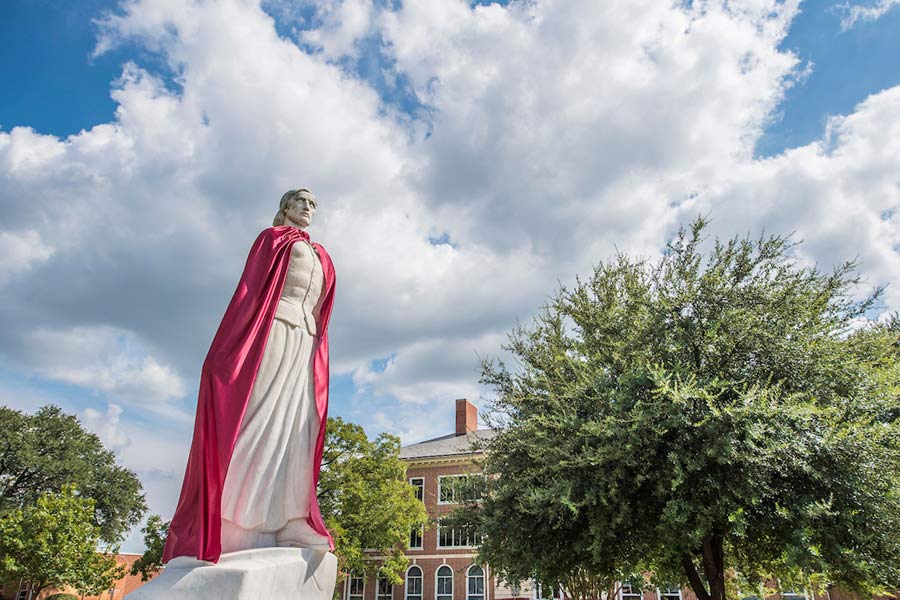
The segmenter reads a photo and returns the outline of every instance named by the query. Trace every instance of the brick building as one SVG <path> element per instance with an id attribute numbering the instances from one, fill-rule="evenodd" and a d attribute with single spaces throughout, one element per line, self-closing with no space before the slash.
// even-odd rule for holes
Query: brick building
<path id="1" fill-rule="evenodd" d="M 492 437 L 493 430 L 477 428 L 477 408 L 465 399 L 456 400 L 455 429 L 453 433 L 400 448 L 400 457 L 407 465 L 407 476 L 436 526 L 411 533 L 407 556 L 410 562 L 403 585 L 391 586 L 383 579 L 348 578 L 344 585 L 344 600 L 502 600 L 533 597 L 530 589 L 512 589 L 499 585 L 491 576 L 489 566 L 475 564 L 477 541 L 471 532 L 441 526 L 441 517 L 448 514 L 458 505 L 454 496 L 458 489 L 454 485 L 458 478 L 479 472 L 480 451 L 473 449 L 473 442 L 486 441 Z"/>
<path id="2" fill-rule="evenodd" d="M 132 554 L 120 553 L 115 556 L 118 565 L 124 567 L 126 572 L 124 577 L 116 581 L 110 589 L 105 591 L 98 596 L 81 596 L 71 589 L 58 589 L 54 587 L 50 587 L 44 590 L 37 596 L 30 597 L 26 582 L 21 583 L 18 590 L 12 589 L 0 589 L 0 597 L 18 600 L 42 600 L 60 592 L 67 592 L 76 596 L 81 600 L 119 600 L 139 587 L 143 584 L 140 575 L 132 576 L 129 572 L 134 562 L 140 558 L 141 554 Z"/>
<path id="3" fill-rule="evenodd" d="M 489 441 L 494 433 L 491 429 L 477 429 L 477 408 L 465 399 L 456 400 L 455 428 L 454 433 L 400 448 L 400 458 L 407 463 L 407 475 L 436 526 L 420 531 L 411 533 L 408 552 L 409 564 L 402 585 L 392 586 L 383 578 L 348 577 L 343 587 L 341 600 L 536 600 L 546 596 L 530 585 L 514 589 L 498 584 L 491 575 L 489 565 L 475 564 L 477 541 L 470 532 L 441 527 L 441 517 L 456 508 L 453 483 L 455 479 L 479 472 L 480 450 L 473 450 L 473 442 Z M 614 600 L 698 600 L 690 589 L 640 589 L 622 583 Z M 766 600 L 860 600 L 855 595 L 833 589 L 816 598 L 801 591 L 784 591 Z M 883 600 L 900 600 L 896 597 L 883 597 Z M 551 596 L 561 600 L 561 594 L 557 592 Z"/>

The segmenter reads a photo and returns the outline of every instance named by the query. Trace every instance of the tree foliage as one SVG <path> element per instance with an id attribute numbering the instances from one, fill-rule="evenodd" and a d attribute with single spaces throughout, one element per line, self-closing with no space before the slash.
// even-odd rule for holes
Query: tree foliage
<path id="1" fill-rule="evenodd" d="M 130 571 L 131 575 L 141 575 L 141 581 L 147 581 L 153 577 L 163 565 L 162 558 L 170 522 L 164 520 L 158 515 L 151 515 L 148 519 L 146 524 L 141 530 L 144 535 L 145 550 L 141 557 L 134 562 Z"/>
<path id="2" fill-rule="evenodd" d="M 701 600 L 756 594 L 760 578 L 773 577 L 798 588 L 838 583 L 863 593 L 900 587 L 900 330 L 896 318 L 880 325 L 864 318 L 877 301 L 880 290 L 860 299 L 855 263 L 846 263 L 827 273 L 799 264 L 791 238 L 772 236 L 709 242 L 702 234 L 707 221 L 699 219 L 670 242 L 667 252 L 655 263 L 621 254 L 597 267 L 591 278 L 555 295 L 532 325 L 513 330 L 507 348 L 520 365 L 514 370 L 491 360 L 483 364 L 483 380 L 497 391 L 491 419 L 500 432 L 490 445 L 485 465 L 489 490 L 480 508 L 469 513 L 486 535 L 481 554 L 500 576 L 516 580 L 531 577 L 563 583 L 579 572 L 616 578 L 635 572 L 652 572 L 657 584 L 689 583 Z"/>
<path id="3" fill-rule="evenodd" d="M 370 441 L 361 426 L 335 418 L 329 418 L 318 493 L 319 505 L 326 523 L 335 540 L 340 573 L 369 572 L 376 568 L 375 563 L 363 560 L 365 550 L 374 550 L 385 558 L 377 567 L 381 574 L 396 584 L 401 583 L 407 561 L 403 551 L 408 543 L 411 529 L 426 525 L 427 515 L 424 506 L 416 497 L 414 488 L 407 482 L 405 465 L 399 458 L 400 440 L 394 436 L 383 434 Z"/>
<path id="4" fill-rule="evenodd" d="M 15 509 L 30 506 L 45 492 L 60 492 L 66 484 L 74 484 L 81 494 L 94 500 L 94 522 L 101 530 L 101 539 L 109 543 L 119 542 L 130 529 L 139 522 L 146 509 L 141 483 L 132 471 L 116 464 L 114 454 L 103 447 L 98 437 L 84 429 L 75 416 L 65 414 L 57 406 L 44 406 L 33 415 L 0 406 L 0 509 L 0 517 Z"/>
<path id="5" fill-rule="evenodd" d="M 5 580 L 23 580 L 31 583 L 34 596 L 50 585 L 57 587 L 71 586 L 83 594 L 96 595 L 109 588 L 123 573 L 123 569 L 117 566 L 114 555 L 117 549 L 113 547 L 108 554 L 97 552 L 102 530 L 94 523 L 94 500 L 79 495 L 73 486 L 67 485 L 58 493 L 44 492 L 33 505 L 13 510 L 0 519 L 0 572 Z"/>

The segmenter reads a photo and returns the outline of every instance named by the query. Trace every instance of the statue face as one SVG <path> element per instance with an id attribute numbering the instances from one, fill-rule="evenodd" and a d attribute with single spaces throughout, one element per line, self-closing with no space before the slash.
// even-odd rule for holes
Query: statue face
<path id="1" fill-rule="evenodd" d="M 317 201 L 311 194 L 305 191 L 302 191 L 290 197 L 285 208 L 285 217 L 297 226 L 304 228 L 308 227 L 317 208 Z"/>

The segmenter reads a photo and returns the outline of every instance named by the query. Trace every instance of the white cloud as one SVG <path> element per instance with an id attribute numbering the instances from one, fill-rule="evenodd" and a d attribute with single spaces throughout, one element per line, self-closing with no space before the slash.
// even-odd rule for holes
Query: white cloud
<path id="1" fill-rule="evenodd" d="M 172 408 L 169 403 L 186 395 L 186 385 L 171 367 L 161 364 L 142 347 L 129 332 L 107 327 L 77 327 L 61 330 L 42 328 L 32 331 L 26 336 L 19 355 L 22 365 L 46 379 L 64 382 L 106 393 L 111 397 L 148 410 L 184 419 L 188 416 Z M 118 416 L 122 409 L 112 403 L 108 417 Z"/>
<path id="2" fill-rule="evenodd" d="M 132 442 L 121 454 L 155 485 L 150 508 L 165 515 L 175 501 L 190 431 L 184 422 L 165 432 L 143 429 L 127 417 L 162 406 L 185 418 L 193 403 L 186 382 L 194 382 L 254 236 L 269 224 L 282 191 L 304 184 L 322 200 L 310 233 L 330 250 L 337 266 L 337 300 L 330 333 L 334 374 L 354 375 L 360 396 L 344 416 L 417 439 L 451 430 L 453 398 L 478 399 L 477 357 L 494 355 L 516 319 L 526 322 L 557 286 L 585 273 L 616 249 L 654 256 L 678 223 L 709 212 L 719 235 L 799 231 L 804 257 L 823 266 L 858 255 L 873 285 L 897 279 L 900 87 L 875 94 L 848 115 L 833 118 L 822 140 L 761 161 L 752 151 L 790 86 L 810 73 L 791 52 L 778 49 L 799 8 L 796 0 L 683 3 L 547 0 L 474 7 L 462 0 L 411 0 L 387 9 L 363 0 L 329 0 L 315 5 L 317 22 L 293 22 L 312 54 L 278 35 L 273 17 L 251 0 L 185 3 L 175 0 L 128 0 L 117 14 L 100 20 L 99 53 L 128 41 L 158 54 L 170 71 L 149 74 L 140 63 L 126 63 L 111 92 L 118 107 L 115 120 L 62 140 L 21 127 L 0 134 L 0 217 L 20 256 L 0 264 L 12 278 L 0 316 L 0 356 L 27 372 L 89 388 L 125 408 L 120 426 Z M 399 87 L 408 82 L 422 110 L 406 115 L 346 65 L 368 57 Z M 157 458 L 159 447 L 179 438 L 183 446 Z M 888 288 L 887 309 L 900 308 L 898 292 Z M 394 356 L 383 371 L 368 365 L 385 356 Z"/>
<path id="3" fill-rule="evenodd" d="M 87 429 L 97 434 L 105 447 L 115 452 L 119 452 L 130 444 L 130 440 L 127 434 L 123 431 L 120 420 L 123 411 L 122 407 L 110 402 L 105 413 L 92 408 L 84 409 L 84 424 Z"/>
<path id="4" fill-rule="evenodd" d="M 54 248 L 44 242 L 38 232 L 32 228 L 21 232 L 14 232 L 0 231 L 0 284 L 4 283 L 13 275 L 27 271 L 33 266 L 49 259 L 54 252 Z"/>
<path id="5" fill-rule="evenodd" d="M 859 22 L 873 21 L 879 19 L 900 4 L 900 0 L 876 0 L 863 3 L 845 3 L 837 7 L 844 12 L 841 22 L 841 26 L 844 31 L 848 30 Z"/>

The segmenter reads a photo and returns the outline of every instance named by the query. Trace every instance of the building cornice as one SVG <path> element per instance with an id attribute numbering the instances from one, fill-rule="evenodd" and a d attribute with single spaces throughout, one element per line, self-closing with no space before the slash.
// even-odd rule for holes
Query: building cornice
<path id="1" fill-rule="evenodd" d="M 471 464 L 484 457 L 484 452 L 461 455 L 450 455 L 426 457 L 400 458 L 408 467 L 415 467 L 434 466 Z"/>

